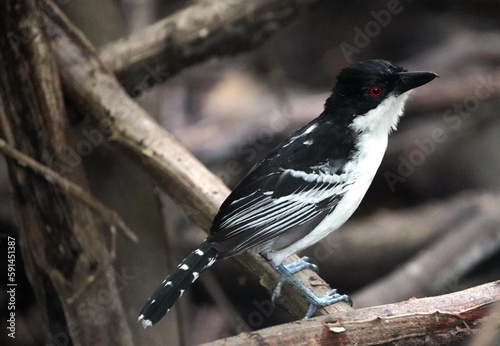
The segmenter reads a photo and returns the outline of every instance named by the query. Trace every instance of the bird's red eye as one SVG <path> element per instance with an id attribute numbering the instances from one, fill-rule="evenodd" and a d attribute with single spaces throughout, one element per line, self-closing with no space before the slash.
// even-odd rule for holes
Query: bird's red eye
<path id="1" fill-rule="evenodd" d="M 383 88 L 379 86 L 371 86 L 369 90 L 369 94 L 374 97 L 379 97 L 381 96 L 383 92 Z"/>

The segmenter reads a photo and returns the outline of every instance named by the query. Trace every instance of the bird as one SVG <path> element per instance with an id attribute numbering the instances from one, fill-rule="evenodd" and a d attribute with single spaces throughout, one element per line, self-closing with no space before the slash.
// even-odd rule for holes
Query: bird
<path id="1" fill-rule="evenodd" d="M 281 264 L 286 258 L 318 242 L 344 224 L 356 210 L 373 180 L 387 148 L 389 134 L 396 128 L 411 90 L 430 82 L 439 75 L 425 70 L 410 72 L 384 59 L 374 59 L 356 63 L 341 70 L 337 76 L 335 84 L 321 114 L 290 136 L 269 153 L 267 157 L 253 167 L 224 201 L 214 219 L 208 236 L 204 242 L 186 257 L 149 298 L 140 312 L 138 320 L 144 328 L 154 325 L 167 313 L 182 294 L 200 275 L 216 261 L 250 250 L 262 255 L 280 275 L 280 280 L 272 296 L 273 302 L 280 293 L 283 282 L 288 281 L 298 289 L 310 302 L 305 318 L 311 317 L 317 308 L 341 301 L 352 303 L 347 295 L 342 295 L 333 290 L 319 298 L 292 275 L 305 268 L 318 269 L 306 256 L 288 265 Z"/>

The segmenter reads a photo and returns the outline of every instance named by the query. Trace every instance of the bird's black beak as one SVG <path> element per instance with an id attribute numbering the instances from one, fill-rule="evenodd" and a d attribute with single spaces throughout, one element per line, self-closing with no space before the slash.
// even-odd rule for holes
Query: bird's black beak
<path id="1" fill-rule="evenodd" d="M 436 73 L 432 72 L 400 72 L 399 74 L 400 80 L 397 87 L 397 91 L 401 94 L 408 91 L 423 85 L 433 80 L 434 78 L 439 77 Z"/>

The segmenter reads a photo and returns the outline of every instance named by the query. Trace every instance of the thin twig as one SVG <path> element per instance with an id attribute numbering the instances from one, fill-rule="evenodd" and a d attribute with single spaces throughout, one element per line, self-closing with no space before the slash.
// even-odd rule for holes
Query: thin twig
<path id="1" fill-rule="evenodd" d="M 163 231 L 163 238 L 166 262 L 165 268 L 170 271 L 175 267 L 178 261 L 177 256 L 175 237 L 175 233 L 167 219 L 167 214 L 165 211 L 165 203 L 170 202 L 162 198 L 161 190 L 155 186 L 152 189 L 157 207 L 160 212 L 161 228 Z M 175 328 L 177 331 L 179 338 L 178 346 L 183 346 L 187 345 L 188 336 L 186 332 L 187 330 L 185 325 L 187 320 L 186 316 L 189 316 L 188 306 L 189 302 L 186 300 L 180 300 L 173 309 Z"/>
<path id="2" fill-rule="evenodd" d="M 135 243 L 138 241 L 138 237 L 125 223 L 116 212 L 108 208 L 89 194 L 83 189 L 81 187 L 66 179 L 48 167 L 41 164 L 35 160 L 12 147 L 2 139 L 0 139 L 0 150 L 5 155 L 17 161 L 20 166 L 26 167 L 36 173 L 37 173 L 49 182 L 56 185 L 65 191 L 70 193 L 85 203 L 99 214 L 103 219 L 109 225 L 111 234 L 115 234 L 114 225 L 117 225 L 123 232 L 128 239 Z M 112 248 L 112 253 L 114 252 Z"/>

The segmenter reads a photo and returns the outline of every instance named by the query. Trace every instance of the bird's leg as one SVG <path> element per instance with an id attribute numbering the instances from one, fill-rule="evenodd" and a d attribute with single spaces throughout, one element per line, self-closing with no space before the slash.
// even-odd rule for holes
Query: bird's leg
<path id="1" fill-rule="evenodd" d="M 282 287 L 285 281 L 289 281 L 293 285 L 309 300 L 310 304 L 308 309 L 303 319 L 309 319 L 315 312 L 318 307 L 325 307 L 341 301 L 347 302 L 348 304 L 352 305 L 351 299 L 346 295 L 338 294 L 336 288 L 330 291 L 320 298 L 316 297 L 314 293 L 302 284 L 293 274 L 304 269 L 309 268 L 317 271 L 317 266 L 309 262 L 307 257 L 304 257 L 288 265 L 272 265 L 281 275 L 281 278 L 273 292 L 272 299 L 273 304 L 275 300 L 280 295 Z"/>
<path id="2" fill-rule="evenodd" d="M 316 272 L 318 271 L 318 265 L 309 262 L 309 257 L 304 256 L 291 263 L 283 266 L 290 274 L 294 274 L 305 269 L 310 269 Z M 276 299 L 281 295 L 281 290 L 287 278 L 282 274 L 273 292 L 272 297 L 272 303 L 274 304 Z M 273 266 L 275 269 L 277 268 Z"/>

